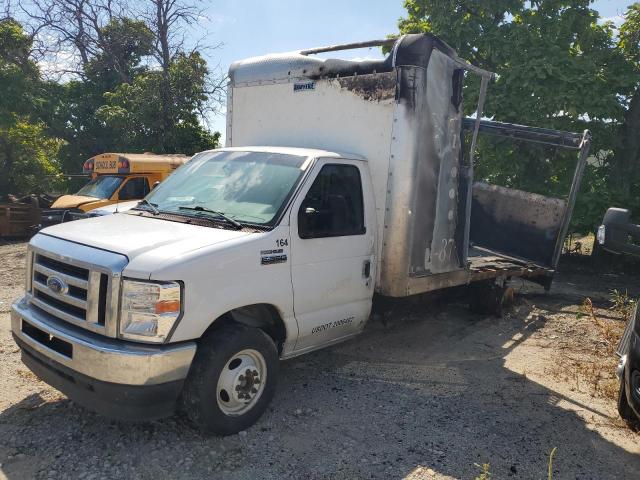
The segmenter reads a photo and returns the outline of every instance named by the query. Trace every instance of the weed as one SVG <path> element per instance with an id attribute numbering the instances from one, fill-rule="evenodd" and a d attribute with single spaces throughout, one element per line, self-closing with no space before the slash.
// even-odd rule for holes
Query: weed
<path id="1" fill-rule="evenodd" d="M 548 469 L 548 480 L 552 480 L 553 476 L 553 460 L 557 451 L 557 447 L 554 447 L 551 451 L 549 456 Z"/>
<path id="2" fill-rule="evenodd" d="M 481 465 L 476 463 L 474 464 L 477 468 L 481 469 L 481 473 L 475 477 L 475 480 L 492 480 L 493 476 L 490 471 L 490 463 L 485 463 Z M 548 480 L 553 480 L 553 461 L 555 457 L 557 451 L 557 447 L 554 447 L 551 451 L 549 456 L 548 465 Z"/>
<path id="3" fill-rule="evenodd" d="M 611 299 L 612 305 L 611 309 L 615 312 L 620 314 L 624 319 L 628 319 L 631 315 L 635 304 L 634 300 L 628 295 L 627 291 L 621 292 L 616 289 L 611 291 Z"/>
<path id="4" fill-rule="evenodd" d="M 492 479 L 492 475 L 490 472 L 490 464 L 486 463 L 485 463 L 481 465 L 477 464 L 474 465 L 482 470 L 480 474 L 474 479 L 477 480 L 490 480 Z"/>
<path id="5" fill-rule="evenodd" d="M 577 320 L 587 315 L 596 324 L 600 331 L 601 337 L 600 343 L 603 343 L 605 347 L 604 351 L 601 351 L 601 356 L 612 356 L 615 352 L 615 348 L 622 334 L 622 329 L 619 323 L 599 319 L 595 312 L 593 304 L 590 298 L 585 298 L 581 306 L 577 315 Z M 626 300 L 620 295 L 618 295 L 618 301 L 624 303 Z"/>
<path id="6" fill-rule="evenodd" d="M 614 290 L 611 294 L 611 307 L 608 312 L 596 309 L 590 298 L 586 298 L 578 308 L 576 314 L 576 318 L 581 324 L 582 335 L 567 339 L 567 346 L 569 350 L 564 352 L 556 362 L 555 375 L 571 385 L 571 391 L 582 391 L 598 397 L 616 400 L 618 393 L 618 383 L 614 374 L 617 361 L 615 354 L 615 350 L 624 329 L 624 322 L 619 321 L 625 312 L 633 308 L 633 304 L 626 292 L 622 293 Z"/>

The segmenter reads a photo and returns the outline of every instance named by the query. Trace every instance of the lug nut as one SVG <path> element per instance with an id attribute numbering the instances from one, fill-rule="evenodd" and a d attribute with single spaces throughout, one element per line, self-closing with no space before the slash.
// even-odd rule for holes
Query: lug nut
<path id="1" fill-rule="evenodd" d="M 257 370 L 253 370 L 253 372 L 252 372 L 254 376 L 258 376 L 258 372 Z"/>

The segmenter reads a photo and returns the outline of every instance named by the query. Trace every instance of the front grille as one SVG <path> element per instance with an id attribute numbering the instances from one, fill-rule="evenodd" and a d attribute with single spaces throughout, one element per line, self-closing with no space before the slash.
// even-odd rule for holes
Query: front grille
<path id="1" fill-rule="evenodd" d="M 86 281 L 89 277 L 89 269 L 84 268 L 65 263 L 49 257 L 40 254 L 36 254 L 36 263 L 61 273 L 63 273 Z"/>
<path id="2" fill-rule="evenodd" d="M 109 319 L 111 300 L 116 292 L 116 283 L 112 284 L 112 277 L 94 267 L 74 264 L 42 253 L 35 253 L 32 265 L 31 288 L 32 286 L 31 304 L 47 314 L 56 318 L 99 333 L 110 334 L 114 331 L 106 328 Z"/>
<path id="3" fill-rule="evenodd" d="M 38 301 L 43 302 L 51 306 L 52 308 L 65 313 L 65 314 L 73 316 L 79 320 L 86 321 L 86 302 L 82 301 L 83 307 L 79 307 L 59 299 L 46 294 L 40 290 L 41 284 L 37 283 L 37 287 L 34 293 L 34 296 Z"/>

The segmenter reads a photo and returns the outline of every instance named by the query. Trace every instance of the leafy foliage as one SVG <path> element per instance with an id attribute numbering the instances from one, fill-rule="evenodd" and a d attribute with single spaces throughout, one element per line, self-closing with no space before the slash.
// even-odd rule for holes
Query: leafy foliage
<path id="1" fill-rule="evenodd" d="M 42 193 L 43 180 L 47 175 L 52 176 L 59 173 L 59 167 L 57 161 L 57 156 L 62 140 L 46 136 L 44 124 L 40 123 L 32 123 L 24 120 L 16 119 L 10 127 L 0 127 L 0 143 L 4 148 L 0 149 L 0 164 L 2 168 L 4 180 L 8 186 L 4 193 L 9 193 L 9 190 L 16 193 Z"/>
<path id="2" fill-rule="evenodd" d="M 44 177 L 61 178 L 60 173 L 78 173 L 83 160 L 103 152 L 143 152 L 191 154 L 218 146 L 220 134 L 209 131 L 203 124 L 211 90 L 207 63 L 197 51 L 187 53 L 180 35 L 174 30 L 182 27 L 181 18 L 192 11 L 182 0 L 154 0 L 154 5 L 168 8 L 163 31 L 159 31 L 153 17 L 141 15 L 131 19 L 132 6 L 120 1 L 87 0 L 78 4 L 62 0 L 30 3 L 23 11 L 34 35 L 27 35 L 19 22 L 9 19 L 0 22 L 0 144 L 0 196 L 10 193 L 21 194 L 61 188 L 60 181 L 43 181 Z M 48 50 L 72 57 L 56 82 L 43 80 L 36 61 L 50 58 L 35 54 Z M 158 46 L 162 42 L 168 54 L 158 63 Z M 38 39 L 37 50 L 33 45 L 33 38 Z"/>
<path id="3" fill-rule="evenodd" d="M 203 93 L 205 77 L 207 72 L 206 63 L 199 53 L 195 52 L 190 54 L 179 54 L 173 60 L 169 69 L 169 79 L 172 94 L 170 115 L 173 119 L 175 128 L 169 137 L 170 143 L 166 144 L 166 133 L 163 129 L 161 91 L 162 73 L 158 71 L 148 71 L 137 76 L 133 82 L 120 84 L 114 91 L 105 94 L 106 104 L 98 109 L 97 115 L 104 123 L 105 127 L 111 130 L 123 141 L 134 149 L 144 150 L 151 146 L 166 146 L 168 151 L 177 151 L 191 153 L 216 147 L 219 140 L 219 133 L 211 134 L 200 125 L 198 113 L 202 111 L 206 97 Z"/>
<path id="4" fill-rule="evenodd" d="M 143 58 L 152 53 L 154 37 L 151 31 L 144 22 L 126 18 L 113 19 L 104 27 L 99 30 L 101 38 L 100 49 L 96 55 L 88 61 L 84 71 L 88 80 L 105 91 L 109 91 L 122 82 L 131 82 L 135 75 L 145 70 L 140 64 Z"/>
<path id="5" fill-rule="evenodd" d="M 46 88 L 35 63 L 30 59 L 31 41 L 18 23 L 12 20 L 2 20 L 0 24 L 0 96 L 0 173 L 0 199 L 9 193 L 42 192 L 43 177 L 48 174 L 53 175 L 59 172 L 58 153 L 62 141 L 47 135 L 44 124 L 39 118 L 39 110 L 47 103 L 43 96 Z"/>
<path id="6" fill-rule="evenodd" d="M 636 2 L 628 7 L 625 17 L 625 21 L 620 29 L 620 37 L 619 44 L 622 50 L 629 60 L 635 64 L 636 68 L 640 65 L 640 3 Z"/>
<path id="7" fill-rule="evenodd" d="M 638 72 L 631 61 L 638 46 L 638 29 L 630 24 L 637 23 L 639 4 L 632 6 L 622 29 L 620 44 L 616 40 L 617 31 L 612 23 L 601 23 L 597 12 L 590 8 L 591 0 L 489 0 L 481 2 L 466 0 L 406 0 L 407 17 L 399 21 L 401 33 L 431 32 L 441 37 L 472 63 L 496 73 L 497 77 L 488 94 L 484 115 L 499 121 L 521 123 L 573 131 L 591 130 L 593 134 L 592 159 L 586 173 L 574 218 L 574 230 L 590 231 L 598 224 L 607 207 L 621 202 L 640 203 L 632 193 L 631 178 L 638 178 L 637 167 L 630 178 L 628 171 L 623 176 L 621 165 L 637 165 L 639 151 L 621 152 L 622 127 L 626 123 L 630 104 L 638 85 Z M 576 158 L 544 148 L 531 148 L 527 145 L 484 139 L 478 145 L 478 174 L 480 178 L 508 186 L 557 195 L 568 191 Z M 465 88 L 467 115 L 476 109 L 478 83 L 471 80 Z"/>

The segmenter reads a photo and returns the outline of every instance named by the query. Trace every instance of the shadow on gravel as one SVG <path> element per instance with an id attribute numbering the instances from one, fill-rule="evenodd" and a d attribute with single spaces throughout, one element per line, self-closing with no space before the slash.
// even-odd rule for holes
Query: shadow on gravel
<path id="1" fill-rule="evenodd" d="M 526 320 L 529 307 L 521 302 L 520 311 L 514 318 L 497 319 L 472 315 L 458 304 L 413 305 L 410 311 L 400 312 L 387 327 L 374 322 L 359 338 L 333 348 L 283 363 L 279 387 L 270 411 L 249 431 L 228 438 L 204 437 L 178 417 L 145 424 L 117 423 L 88 412 L 67 401 L 46 402 L 37 394 L 0 413 L 0 473 L 10 479 L 35 478 L 222 478 L 243 479 L 266 478 L 431 478 L 431 472 L 458 478 L 475 478 L 480 469 L 473 464 L 490 463 L 494 478 L 545 478 L 548 455 L 553 447 L 558 447 L 553 478 L 608 479 L 637 478 L 640 459 L 588 429 L 576 411 L 584 410 L 606 422 L 606 412 L 582 405 L 505 368 L 505 358 L 546 322 L 543 317 Z M 551 298 L 549 303 L 558 308 L 564 301 Z"/>

